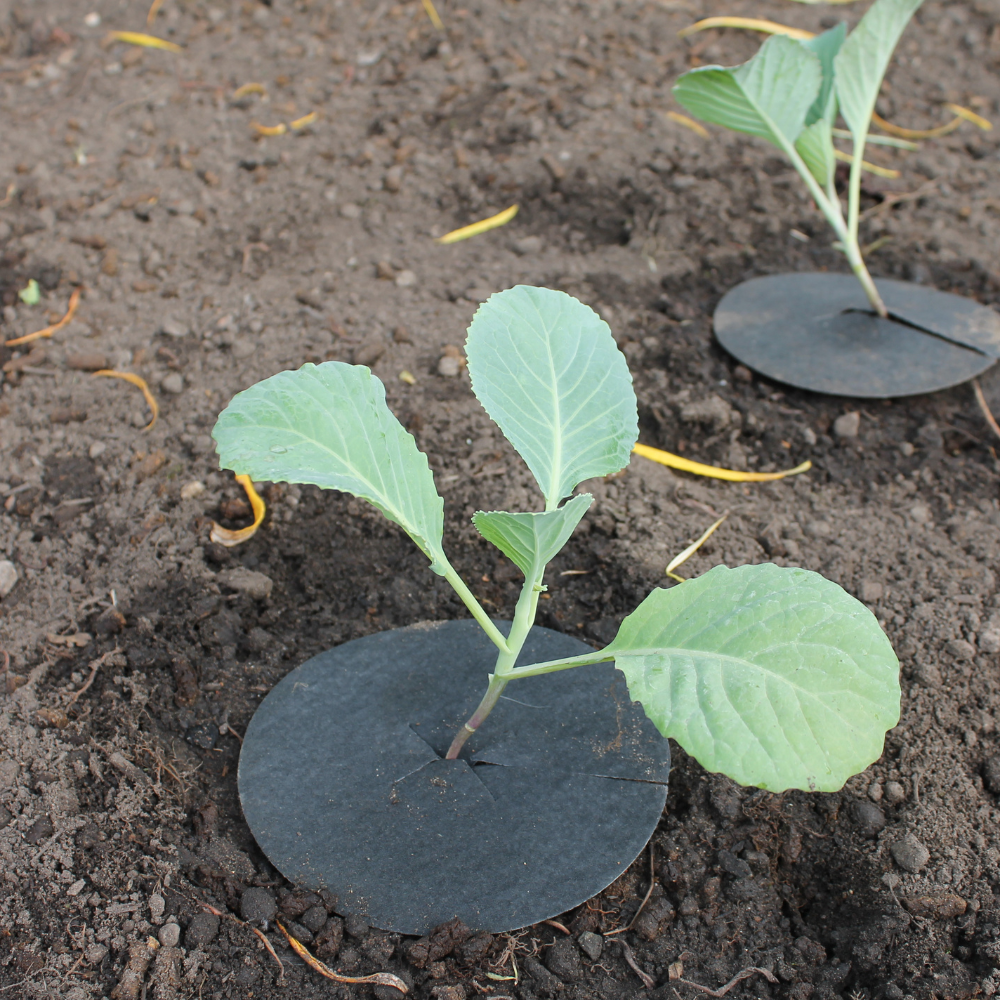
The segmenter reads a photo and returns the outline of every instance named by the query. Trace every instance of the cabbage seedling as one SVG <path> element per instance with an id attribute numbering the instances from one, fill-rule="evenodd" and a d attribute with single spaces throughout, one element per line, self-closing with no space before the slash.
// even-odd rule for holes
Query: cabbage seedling
<path id="1" fill-rule="evenodd" d="M 496 662 L 481 703 L 456 736 L 446 757 L 453 759 L 487 717 L 508 684 L 550 672 L 613 660 L 653 723 L 711 771 L 721 771 L 741 783 L 771 789 L 835 790 L 881 755 L 885 731 L 899 720 L 898 659 L 871 612 L 837 585 L 812 572 L 770 564 L 721 567 L 669 589 L 655 589 L 622 623 L 617 636 L 605 649 L 558 660 L 518 665 L 518 656 L 533 623 L 547 565 L 562 548 L 592 503 L 591 494 L 571 495 L 582 481 L 615 473 L 627 465 L 637 436 L 637 404 L 628 367 L 607 326 L 591 309 L 563 292 L 520 285 L 494 295 L 480 307 L 469 328 L 466 350 L 474 393 L 534 474 L 545 508 L 534 512 L 480 511 L 472 517 L 477 530 L 519 568 L 525 579 L 509 630 L 491 619 L 448 560 L 442 545 L 443 505 L 426 457 L 386 405 L 384 386 L 366 367 L 332 362 L 281 372 L 234 396 L 213 429 L 222 466 L 258 480 L 304 483 L 347 492 L 370 502 L 406 532 L 456 592 L 497 648 Z"/>
<path id="2" fill-rule="evenodd" d="M 784 153 L 807 186 L 815 202 L 839 238 L 835 246 L 844 253 L 876 313 L 885 318 L 888 313 L 864 262 L 858 240 L 861 171 L 866 140 L 876 100 L 891 55 L 906 25 L 923 0 L 876 0 L 849 37 L 843 24 L 805 41 L 781 35 L 770 36 L 751 60 L 735 68 L 701 66 L 681 76 L 672 91 L 681 105 L 703 120 L 767 140 Z M 846 220 L 834 182 L 836 161 L 831 135 L 839 109 L 853 140 Z"/>

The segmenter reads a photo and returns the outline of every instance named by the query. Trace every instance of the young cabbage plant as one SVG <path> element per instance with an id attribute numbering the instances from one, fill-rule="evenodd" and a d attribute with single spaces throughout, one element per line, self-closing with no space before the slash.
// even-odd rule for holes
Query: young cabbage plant
<path id="1" fill-rule="evenodd" d="M 848 37 L 843 24 L 805 41 L 781 35 L 770 36 L 751 60 L 738 67 L 703 66 L 682 74 L 672 91 L 681 105 L 703 120 L 767 140 L 784 152 L 807 186 L 815 202 L 839 238 L 835 246 L 844 253 L 875 311 L 883 318 L 888 313 L 864 262 L 858 240 L 862 160 L 876 99 L 890 59 L 901 34 L 922 0 L 876 0 Z M 835 184 L 835 153 L 831 135 L 839 110 L 853 139 L 846 220 Z"/>
<path id="2" fill-rule="evenodd" d="M 835 790 L 881 755 L 885 732 L 899 720 L 898 660 L 872 613 L 837 585 L 812 572 L 769 564 L 714 568 L 701 577 L 667 589 L 656 589 L 624 620 L 614 641 L 602 650 L 558 660 L 518 665 L 518 658 L 535 617 L 547 565 L 562 548 L 592 503 L 591 494 L 572 495 L 582 481 L 618 472 L 628 464 L 637 435 L 637 404 L 628 367 L 606 323 L 591 309 L 563 292 L 519 285 L 494 295 L 480 307 L 469 328 L 466 350 L 474 393 L 534 474 L 545 508 L 534 512 L 480 511 L 472 517 L 477 530 L 525 574 L 510 629 L 490 618 L 449 561 L 442 546 L 443 505 L 426 457 L 386 405 L 384 385 L 365 367 L 332 362 L 281 372 L 234 396 L 213 429 L 222 466 L 257 480 L 304 483 L 347 492 L 370 502 L 405 531 L 453 588 L 497 648 L 496 662 L 480 705 L 455 737 L 447 756 L 452 760 L 487 717 L 508 684 L 543 674 L 611 660 L 624 673 L 630 692 L 664 736 L 673 738 L 709 770 L 723 772 L 742 784 L 771 789 Z"/>

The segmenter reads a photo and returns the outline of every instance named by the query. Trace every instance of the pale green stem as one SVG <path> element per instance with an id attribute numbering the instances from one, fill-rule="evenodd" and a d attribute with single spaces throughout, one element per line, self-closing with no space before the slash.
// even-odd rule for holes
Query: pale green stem
<path id="1" fill-rule="evenodd" d="M 533 677 L 576 667 L 608 661 L 614 659 L 614 654 L 604 650 L 571 657 L 537 663 L 517 668 L 505 676 L 508 681 L 529 677 Z"/>
<path id="2" fill-rule="evenodd" d="M 490 677 L 487 691 L 476 710 L 455 737 L 446 755 L 446 759 L 456 759 L 464 744 L 492 711 L 514 669 L 514 665 L 534 622 L 539 597 L 542 590 L 541 582 L 545 567 L 536 565 L 526 579 L 517 604 L 509 635 L 505 641 L 505 648 L 500 649 L 494 670 Z"/>
<path id="3" fill-rule="evenodd" d="M 863 133 L 860 139 L 855 139 L 849 180 L 848 203 L 848 226 L 849 240 L 845 242 L 845 252 L 853 272 L 861 284 L 875 312 L 881 317 L 886 318 L 888 314 L 886 307 L 864 262 L 858 240 L 860 216 L 860 195 L 862 164 L 865 148 L 865 139 Z"/>
<path id="4" fill-rule="evenodd" d="M 855 143 L 849 185 L 848 218 L 845 223 L 839 200 L 832 189 L 832 180 L 825 194 L 794 146 L 782 137 L 782 146 L 795 168 L 806 184 L 817 205 L 839 238 L 844 253 L 853 271 L 863 288 L 875 312 L 882 317 L 888 316 L 887 310 L 864 262 L 858 242 L 861 164 L 865 142 Z"/>
<path id="5" fill-rule="evenodd" d="M 444 577 L 450 584 L 491 640 L 497 647 L 502 655 L 509 652 L 508 641 L 493 622 L 457 572 L 450 564 L 442 552 L 438 557 L 440 562 L 446 567 Z"/>

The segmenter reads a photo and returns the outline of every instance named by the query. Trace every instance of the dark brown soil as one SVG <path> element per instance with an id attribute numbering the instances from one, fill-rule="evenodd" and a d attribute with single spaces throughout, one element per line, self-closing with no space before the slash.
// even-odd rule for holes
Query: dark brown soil
<path id="1" fill-rule="evenodd" d="M 692 63 L 745 59 L 757 42 L 736 32 L 675 38 L 696 17 L 728 12 L 818 28 L 834 22 L 830 9 L 771 3 L 627 2 L 440 4 L 446 35 L 434 31 L 420 3 L 165 0 L 152 30 L 184 46 L 181 54 L 102 44 L 108 29 L 143 30 L 146 4 L 93 0 L 102 24 L 86 26 L 86 4 L 35 0 L 0 8 L 0 183 L 0 289 L 5 340 L 41 327 L 64 311 L 74 285 L 85 289 L 76 318 L 49 340 L 5 352 L 0 408 L 0 554 L 19 578 L 0 606 L 0 645 L 10 656 L 9 694 L 0 694 L 0 984 L 6 997 L 270 997 L 370 996 L 370 988 L 333 985 L 309 970 L 269 931 L 286 978 L 249 928 L 205 914 L 203 903 L 237 917 L 272 897 L 341 972 L 396 971 L 419 998 L 704 996 L 684 980 L 717 989 L 746 967 L 764 968 L 730 990 L 728 997 L 956 998 L 995 994 L 1000 985 L 1000 736 L 1000 513 L 994 445 L 967 386 L 924 398 L 872 404 L 816 397 L 753 380 L 712 343 L 709 316 L 721 293 L 749 275 L 842 266 L 820 219 L 785 166 L 762 144 L 713 130 L 707 140 L 669 119 L 671 82 Z M 632 931 L 606 938 L 596 961 L 574 939 L 628 926 L 651 884 L 648 856 L 564 923 L 491 939 L 446 933 L 420 947 L 332 915 L 333 899 L 296 897 L 257 849 L 241 817 L 234 780 L 241 732 L 274 681 L 319 649 L 377 630 L 466 613 L 409 542 L 375 512 L 349 497 L 279 486 L 266 490 L 269 518 L 252 541 L 229 551 L 208 542 L 211 518 L 241 526 L 240 487 L 217 469 L 208 432 L 233 392 L 303 360 L 365 360 L 387 384 L 390 404 L 428 453 L 446 503 L 448 552 L 493 614 L 511 614 L 518 580 L 471 528 L 475 508 L 529 509 L 537 503 L 528 474 L 472 397 L 467 376 L 438 373 L 483 297 L 518 281 L 561 288 L 594 305 L 610 323 L 635 373 L 644 441 L 714 464 L 769 470 L 812 459 L 809 474 L 766 486 L 696 480 L 637 459 L 624 475 L 594 484 L 596 507 L 553 566 L 539 623 L 607 643 L 622 617 L 664 578 L 665 563 L 726 509 L 731 516 L 685 571 L 770 559 L 822 571 L 873 607 L 903 661 L 904 711 L 881 760 L 835 795 L 765 795 L 704 772 L 677 749 L 668 807 L 653 843 L 654 889 Z M 891 237 L 871 258 L 873 271 L 1000 303 L 997 135 L 967 126 L 910 154 L 874 149 L 870 157 L 903 173 L 867 187 L 865 242 Z M 928 1 L 905 36 L 879 110 L 902 125 L 938 125 L 950 100 L 995 117 L 1000 24 L 995 3 Z M 507 228 L 446 248 L 431 237 L 518 202 L 521 214 Z M 176 919 L 182 933 L 141 976 L 126 975 L 130 948 Z M 155 428 L 135 387 L 87 373 L 101 366 L 136 372 L 149 382 L 163 409 Z M 289 122 L 315 109 L 320 120 L 300 133 L 256 139 L 251 123 Z M 271 596 L 251 597 L 236 568 L 266 575 Z M 859 409 L 860 436 L 836 438 L 834 419 Z M 16 298 L 31 277 L 43 298 L 33 309 Z M 233 100 L 234 88 L 254 80 L 268 91 Z M 1000 379 L 986 377 L 987 396 L 1000 407 Z M 626 955 L 655 983 L 647 992 Z M 890 206 L 885 193 L 920 193 Z"/>

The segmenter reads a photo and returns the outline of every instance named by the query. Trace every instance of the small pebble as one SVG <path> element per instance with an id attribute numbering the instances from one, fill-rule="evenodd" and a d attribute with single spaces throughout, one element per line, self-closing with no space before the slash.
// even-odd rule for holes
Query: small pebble
<path id="1" fill-rule="evenodd" d="M 162 895 L 157 894 L 153 894 L 149 900 L 150 921 L 155 924 L 160 924 L 165 910 L 165 901 Z"/>
<path id="2" fill-rule="evenodd" d="M 168 317 L 162 323 L 160 327 L 160 332 L 172 337 L 179 339 L 187 336 L 190 332 L 190 328 L 185 324 L 174 318 Z"/>
<path id="3" fill-rule="evenodd" d="M 1000 755 L 996 755 L 988 758 L 984 761 L 983 768 L 983 777 L 984 783 L 989 790 L 995 794 L 1000 794 Z"/>
<path id="4" fill-rule="evenodd" d="M 946 644 L 946 651 L 960 661 L 968 661 L 973 659 L 976 654 L 976 650 L 974 646 L 966 640 L 960 639 L 950 639 Z"/>
<path id="5" fill-rule="evenodd" d="M 18 580 L 18 573 L 14 564 L 8 560 L 0 560 L 0 599 L 4 598 L 12 591 Z"/>
<path id="6" fill-rule="evenodd" d="M 264 888 L 252 887 L 245 890 L 241 898 L 240 909 L 241 916 L 244 920 L 255 923 L 272 920 L 277 912 L 277 904 L 273 895 Z"/>
<path id="7" fill-rule="evenodd" d="M 318 905 L 309 908 L 301 915 L 300 922 L 314 934 L 319 932 L 326 923 L 328 916 L 327 910 L 322 906 Z"/>
<path id="8" fill-rule="evenodd" d="M 887 781 L 885 784 L 885 801 L 892 806 L 898 806 L 906 797 L 906 789 L 897 781 Z"/>
<path id="9" fill-rule="evenodd" d="M 924 446 L 930 449 L 938 449 L 943 448 L 944 442 L 943 434 L 937 423 L 933 420 L 928 420 L 917 432 L 916 436 L 919 442 Z"/>
<path id="10" fill-rule="evenodd" d="M 174 922 L 170 922 L 163 925 L 160 929 L 157 936 L 160 944 L 166 947 L 175 947 L 179 944 L 180 938 L 180 928 L 178 924 Z"/>
<path id="11" fill-rule="evenodd" d="M 874 839 L 886 827 L 886 818 L 882 811 L 874 803 L 863 800 L 856 800 L 852 805 L 851 810 L 852 816 L 860 834 L 867 839 Z"/>
<path id="12" fill-rule="evenodd" d="M 858 437 L 860 426 L 860 414 L 857 410 L 840 415 L 834 422 L 833 427 L 834 435 L 842 439 Z"/>
<path id="13" fill-rule="evenodd" d="M 369 929 L 369 925 L 365 919 L 359 914 L 348 914 L 344 919 L 344 929 L 348 935 L 356 939 L 361 939 L 367 936 Z"/>
<path id="14" fill-rule="evenodd" d="M 728 850 L 720 850 L 717 854 L 717 862 L 720 868 L 727 874 L 737 878 L 748 878 L 752 876 L 752 870 L 747 862 L 737 857 Z"/>
<path id="15" fill-rule="evenodd" d="M 73 370 L 88 371 L 96 371 L 108 367 L 108 360 L 105 354 L 98 352 L 90 352 L 86 353 L 67 354 L 66 363 L 67 367 Z"/>
<path id="16" fill-rule="evenodd" d="M 220 926 L 220 918 L 214 914 L 203 912 L 195 915 L 192 919 L 185 933 L 185 946 L 189 949 L 203 948 L 210 944 L 217 934 Z"/>
<path id="17" fill-rule="evenodd" d="M 205 484 L 200 481 L 195 480 L 187 483 L 182 487 L 180 493 L 181 499 L 186 500 L 195 499 L 203 495 L 206 489 Z"/>
<path id="18" fill-rule="evenodd" d="M 395 284 L 399 287 L 409 287 L 414 286 L 417 282 L 417 275 L 411 270 L 402 270 L 395 276 Z"/>
<path id="19" fill-rule="evenodd" d="M 253 355 L 256 350 L 256 345 L 248 339 L 239 339 L 234 342 L 231 347 L 231 353 L 234 358 L 238 360 L 243 360 Z"/>
<path id="20" fill-rule="evenodd" d="M 184 381 L 182 375 L 178 372 L 171 372 L 162 379 L 160 386 L 164 391 L 173 394 L 178 394 L 184 391 Z"/>
<path id="21" fill-rule="evenodd" d="M 375 335 L 369 338 L 355 349 L 353 356 L 353 363 L 357 365 L 363 365 L 370 366 L 376 362 L 385 352 L 387 346 L 380 336 Z"/>
<path id="22" fill-rule="evenodd" d="M 890 849 L 893 857 L 898 865 L 905 870 L 915 874 L 920 872 L 926 865 L 930 857 L 930 851 L 911 833 L 907 833 L 902 839 L 892 844 Z"/>
<path id="23" fill-rule="evenodd" d="M 900 444 L 899 449 L 901 453 L 904 457 L 912 457 L 915 451 L 914 445 L 911 442 L 905 441 Z"/>
<path id="24" fill-rule="evenodd" d="M 584 931 L 578 936 L 577 940 L 581 949 L 593 962 L 597 962 L 601 956 L 603 948 L 603 938 L 597 933 L 590 931 Z"/>
<path id="25" fill-rule="evenodd" d="M 0 805 L 0 830 L 2 830 L 9 825 L 13 818 L 12 814 L 4 807 Z"/>
<path id="26" fill-rule="evenodd" d="M 523 256 L 540 253 L 543 248 L 543 242 L 540 236 L 528 236 L 513 241 L 512 248 L 518 255 Z"/>
<path id="27" fill-rule="evenodd" d="M 438 373 L 442 376 L 452 378 L 458 376 L 461 370 L 461 364 L 458 358 L 446 355 L 440 359 L 437 367 Z"/>
<path id="28" fill-rule="evenodd" d="M 313 943 L 314 935 L 307 927 L 296 921 L 289 921 L 287 929 L 292 936 L 303 944 L 308 945 Z"/>
<path id="29" fill-rule="evenodd" d="M 956 917 L 965 913 L 968 907 L 967 901 L 951 891 L 944 893 L 931 893 L 905 898 L 903 902 L 907 910 L 915 916 L 932 919 L 947 919 Z"/>
<path id="30" fill-rule="evenodd" d="M 273 580 L 264 573 L 240 567 L 223 571 L 218 574 L 218 581 L 233 590 L 244 593 L 255 600 L 264 600 L 270 596 L 273 588 Z"/>
<path id="31" fill-rule="evenodd" d="M 572 982 L 582 978 L 584 973 L 579 951 L 574 945 L 571 939 L 563 937 L 557 939 L 545 955 L 544 963 L 550 972 L 565 982 Z"/>
<path id="32" fill-rule="evenodd" d="M 933 516 L 929 507 L 924 504 L 919 503 L 912 506 L 909 511 L 910 516 L 913 521 L 919 524 L 927 524 L 931 522 Z"/>
<path id="33" fill-rule="evenodd" d="M 213 723 L 208 723 L 191 727 L 185 734 L 185 739 L 194 746 L 206 751 L 209 751 L 213 749 L 220 735 L 218 727 Z"/>
<path id="34" fill-rule="evenodd" d="M 34 822 L 25 835 L 26 841 L 30 844 L 37 845 L 52 836 L 54 832 L 54 826 L 48 816 L 41 816 Z"/>
<path id="35" fill-rule="evenodd" d="M 109 950 L 105 944 L 95 943 L 88 946 L 84 952 L 84 957 L 88 964 L 92 966 L 100 964 L 107 955 Z"/>
<path id="36" fill-rule="evenodd" d="M 107 445 L 102 441 L 95 441 L 90 446 L 88 453 L 90 458 L 95 459 L 102 455 L 107 450 Z"/>
<path id="37" fill-rule="evenodd" d="M 395 165 L 387 170 L 383 180 L 383 187 L 388 191 L 394 193 L 398 192 L 402 186 L 403 176 L 403 167 L 400 165 Z"/>
<path id="38" fill-rule="evenodd" d="M 753 378 L 752 372 L 745 365 L 737 365 L 733 371 L 733 376 L 734 380 L 746 383 L 752 382 Z"/>
<path id="39" fill-rule="evenodd" d="M 344 218 L 355 220 L 360 218 L 362 214 L 362 209 L 359 205 L 349 202 L 340 206 L 339 210 L 339 214 Z"/>

